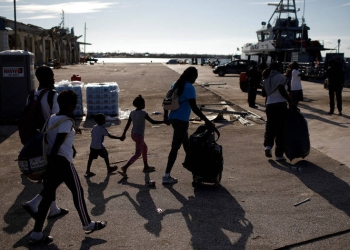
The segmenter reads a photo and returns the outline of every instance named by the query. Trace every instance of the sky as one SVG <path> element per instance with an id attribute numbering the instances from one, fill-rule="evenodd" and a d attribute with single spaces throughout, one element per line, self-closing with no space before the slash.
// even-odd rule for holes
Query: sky
<path id="1" fill-rule="evenodd" d="M 77 41 L 91 43 L 92 45 L 81 46 L 81 51 L 102 53 L 107 52 L 113 52 L 170 53 L 219 54 L 240 54 L 239 50 L 244 44 L 257 42 L 256 31 L 262 27 L 261 22 L 269 20 L 274 10 L 274 6 L 268 6 L 268 3 L 278 3 L 279 0 L 272 1 L 258 0 L 100 0 L 88 1 L 16 0 L 16 16 L 17 22 L 35 25 L 47 29 L 59 25 L 64 18 L 64 28 L 74 28 L 75 36 L 83 36 Z M 335 49 L 331 52 L 338 52 L 338 39 L 340 39 L 339 52 L 344 53 L 346 57 L 350 57 L 350 0 L 296 0 L 296 9 L 300 8 L 298 15 L 300 22 L 304 14 L 305 22 L 310 28 L 309 37 L 313 40 L 320 40 L 326 48 Z M 0 0 L 0 15 L 8 19 L 14 20 L 14 0 Z"/>

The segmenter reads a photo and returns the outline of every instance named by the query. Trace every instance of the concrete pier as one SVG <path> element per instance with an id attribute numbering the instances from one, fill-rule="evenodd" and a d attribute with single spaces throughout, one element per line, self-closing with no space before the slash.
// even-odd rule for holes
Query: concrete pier
<path id="1" fill-rule="evenodd" d="M 146 124 L 145 140 L 148 146 L 148 163 L 156 168 L 156 172 L 144 174 L 142 159 L 137 160 L 128 170 L 128 179 L 123 179 L 117 174 L 108 175 L 104 161 L 100 158 L 94 161 L 91 170 L 97 175 L 88 179 L 84 177 L 89 152 L 90 132 L 95 122 L 88 117 L 75 121 L 82 129 L 82 134 L 77 134 L 75 138 L 77 153 L 74 162 L 83 187 L 88 209 L 93 220 L 108 220 L 108 225 L 105 229 L 85 236 L 69 190 L 65 185 L 60 185 L 56 195 L 58 206 L 69 209 L 70 213 L 60 219 L 48 220 L 44 227 L 44 233 L 52 235 L 55 240 L 46 249 L 262 249 L 347 249 L 350 242 L 350 182 L 349 125 L 350 89 L 345 88 L 343 92 L 343 116 L 328 115 L 328 93 L 321 84 L 302 82 L 305 100 L 298 105 L 308 121 L 312 148 L 310 154 L 304 159 L 280 162 L 265 157 L 263 145 L 264 123 L 251 121 L 252 126 L 245 126 L 237 120 L 222 120 L 215 123 L 221 134 L 218 143 L 223 146 L 224 168 L 221 186 L 217 187 L 209 185 L 193 188 L 191 184 L 193 175 L 181 166 L 185 156 L 181 148 L 171 174 L 179 179 L 179 183 L 171 186 L 161 184 L 171 143 L 172 126 Z M 162 115 L 151 115 L 155 111 L 162 111 L 162 100 L 170 86 L 189 65 L 141 64 L 98 64 L 67 66 L 54 70 L 56 81 L 69 80 L 73 74 L 80 75 L 84 83 L 103 82 L 117 82 L 119 86 L 119 106 L 122 111 L 133 110 L 132 101 L 139 93 L 145 98 L 147 111 L 154 120 L 162 120 Z M 1 220 L 0 244 L 2 249 L 36 249 L 29 246 L 28 239 L 35 223 L 20 205 L 40 192 L 42 185 L 34 183 L 21 176 L 15 159 L 21 147 L 16 125 L 1 125 L 0 130 L 0 148 L 1 170 L 0 174 Z M 262 96 L 257 97 L 258 109 L 248 109 L 247 94 L 239 90 L 238 75 L 219 77 L 212 73 L 211 68 L 197 65 L 199 76 L 195 84 L 198 104 L 219 104 L 224 100 L 235 111 L 250 111 L 266 119 L 264 100 Z M 104 144 L 109 152 L 110 161 L 121 167 L 132 155 L 136 149 L 128 131 L 125 142 L 105 138 Z M 127 120 L 109 121 L 112 125 L 107 127 L 110 134 L 120 136 L 124 129 Z M 155 180 L 155 188 L 144 184 L 147 178 Z M 199 126 L 198 121 L 190 124 L 190 134 Z M 202 86 L 206 83 L 223 83 L 227 84 Z M 207 116 L 216 117 L 216 113 L 205 112 Z"/>

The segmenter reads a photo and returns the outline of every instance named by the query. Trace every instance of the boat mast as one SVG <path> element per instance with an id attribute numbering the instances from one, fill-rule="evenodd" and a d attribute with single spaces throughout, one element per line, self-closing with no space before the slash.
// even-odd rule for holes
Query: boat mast
<path id="1" fill-rule="evenodd" d="M 290 13 L 294 13 L 295 19 L 296 21 L 297 19 L 297 13 L 295 4 L 295 0 L 286 0 L 287 4 L 284 4 L 284 0 L 280 0 L 280 1 L 278 4 L 274 3 L 268 3 L 269 6 L 276 6 L 276 8 L 274 12 L 267 23 L 270 24 L 271 20 L 277 12 L 278 14 L 278 19 L 282 19 L 281 18 L 282 13 L 287 13 L 288 17 Z"/>
<path id="2" fill-rule="evenodd" d="M 84 58 L 85 60 L 86 46 L 86 24 L 85 22 L 84 29 Z"/>
<path id="3" fill-rule="evenodd" d="M 304 34 L 304 21 L 305 7 L 305 0 L 304 1 L 303 11 L 302 20 L 302 29 L 301 38 L 303 41 L 304 36 L 303 32 Z M 302 42 L 301 44 L 300 51 L 301 53 L 303 49 L 302 48 Z"/>

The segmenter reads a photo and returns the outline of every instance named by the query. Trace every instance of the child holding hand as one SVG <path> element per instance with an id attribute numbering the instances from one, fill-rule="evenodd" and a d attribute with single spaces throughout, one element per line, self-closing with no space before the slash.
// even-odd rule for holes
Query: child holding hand
<path id="1" fill-rule="evenodd" d="M 86 172 L 84 176 L 86 177 L 90 177 L 95 176 L 95 173 L 91 172 L 90 170 L 92 163 L 93 160 L 98 158 L 98 156 L 102 157 L 106 163 L 107 169 L 108 174 L 113 172 L 117 170 L 119 168 L 116 166 L 111 167 L 109 161 L 108 152 L 104 146 L 103 144 L 104 138 L 104 136 L 107 136 L 112 139 L 117 139 L 121 140 L 121 137 L 114 136 L 108 133 L 107 129 L 103 126 L 106 122 L 105 115 L 101 113 L 100 113 L 95 116 L 95 120 L 97 123 L 93 128 L 91 132 L 91 139 L 89 159 L 88 158 L 87 168 Z"/>
<path id="2" fill-rule="evenodd" d="M 131 131 L 131 137 L 134 142 L 135 140 L 135 146 L 136 148 L 135 153 L 130 159 L 125 166 L 121 167 L 122 171 L 118 171 L 123 177 L 127 177 L 126 173 L 129 166 L 131 165 L 142 155 L 143 160 L 144 164 L 143 172 L 150 172 L 155 171 L 155 168 L 148 165 L 147 156 L 148 148 L 144 140 L 145 124 L 145 120 L 146 120 L 153 124 L 161 124 L 165 121 L 156 121 L 149 117 L 148 113 L 142 109 L 146 108 L 145 107 L 145 101 L 141 95 L 139 95 L 134 99 L 133 104 L 136 108 L 135 110 L 131 111 L 129 118 L 121 138 L 121 140 L 125 140 L 126 134 L 132 122 L 133 124 Z"/>

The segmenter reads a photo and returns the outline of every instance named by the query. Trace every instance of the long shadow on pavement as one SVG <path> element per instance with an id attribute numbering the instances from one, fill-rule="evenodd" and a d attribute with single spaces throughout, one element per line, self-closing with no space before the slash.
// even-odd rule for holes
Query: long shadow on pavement
<path id="1" fill-rule="evenodd" d="M 301 160 L 295 164 L 293 164 L 286 162 L 282 162 L 278 163 L 272 160 L 269 160 L 269 163 L 274 167 L 281 170 L 292 173 L 290 169 L 294 167 L 295 168 L 302 168 L 303 170 L 307 170 L 295 175 L 297 177 L 310 189 L 325 199 L 331 204 L 338 209 L 350 216 L 350 188 L 349 184 L 337 177 L 332 173 L 324 169 L 317 165 L 305 160 Z"/>
<path id="2" fill-rule="evenodd" d="M 139 190 L 136 195 L 136 201 L 131 197 L 128 192 L 122 192 L 129 200 L 134 207 L 138 214 L 147 220 L 147 222 L 144 226 L 147 231 L 158 237 L 159 237 L 162 227 L 161 222 L 163 218 L 167 213 L 164 213 L 157 208 L 152 198 L 150 193 L 153 188 L 147 185 L 143 184 L 139 184 L 128 182 L 126 178 L 120 183 L 123 185 L 128 185 L 135 188 Z M 145 180 L 149 180 L 149 173 L 145 173 Z"/>
<path id="3" fill-rule="evenodd" d="M 324 117 L 312 114 L 307 114 L 303 113 L 304 117 L 308 119 L 312 119 L 317 120 L 322 122 L 327 123 L 341 127 L 347 128 L 348 126 L 342 124 L 331 120 L 329 119 L 333 116 L 329 115 L 328 115 L 326 111 L 311 107 L 311 106 L 305 104 L 301 104 L 301 103 L 297 106 L 299 107 L 310 111 L 317 114 L 324 115 L 327 117 L 325 119 Z M 348 119 L 350 119 L 350 117 L 345 115 L 342 116 Z"/>
<path id="4" fill-rule="evenodd" d="M 86 179 L 88 186 L 88 199 L 94 206 L 91 211 L 92 216 L 98 216 L 104 214 L 104 213 L 106 209 L 106 205 L 110 200 L 118 197 L 123 195 L 124 194 L 119 194 L 110 196 L 106 198 L 104 196 L 104 191 L 108 185 L 109 181 L 110 174 L 108 174 L 104 180 L 104 181 L 99 183 L 95 183 L 90 180 L 92 178 L 86 178 Z"/>
<path id="5" fill-rule="evenodd" d="M 20 175 L 21 179 L 22 183 L 21 183 L 24 187 L 22 191 L 18 195 L 12 206 L 8 210 L 5 214 L 3 218 L 5 223 L 8 225 L 1 230 L 9 234 L 15 234 L 22 231 L 26 226 L 31 218 L 29 214 L 23 209 L 22 204 L 23 203 L 33 198 L 37 194 L 41 191 L 43 185 L 32 182 L 24 175 Z"/>
<path id="6" fill-rule="evenodd" d="M 222 186 L 216 187 L 208 186 L 204 186 L 194 189 L 195 196 L 185 197 L 180 193 L 174 189 L 172 185 L 168 185 L 166 186 L 177 200 L 183 204 L 183 207 L 177 211 L 182 213 L 192 237 L 191 241 L 192 249 L 245 249 L 248 240 L 253 231 L 253 226 L 245 217 L 245 212 L 233 196 Z M 230 237 L 223 232 L 227 230 Z"/>

